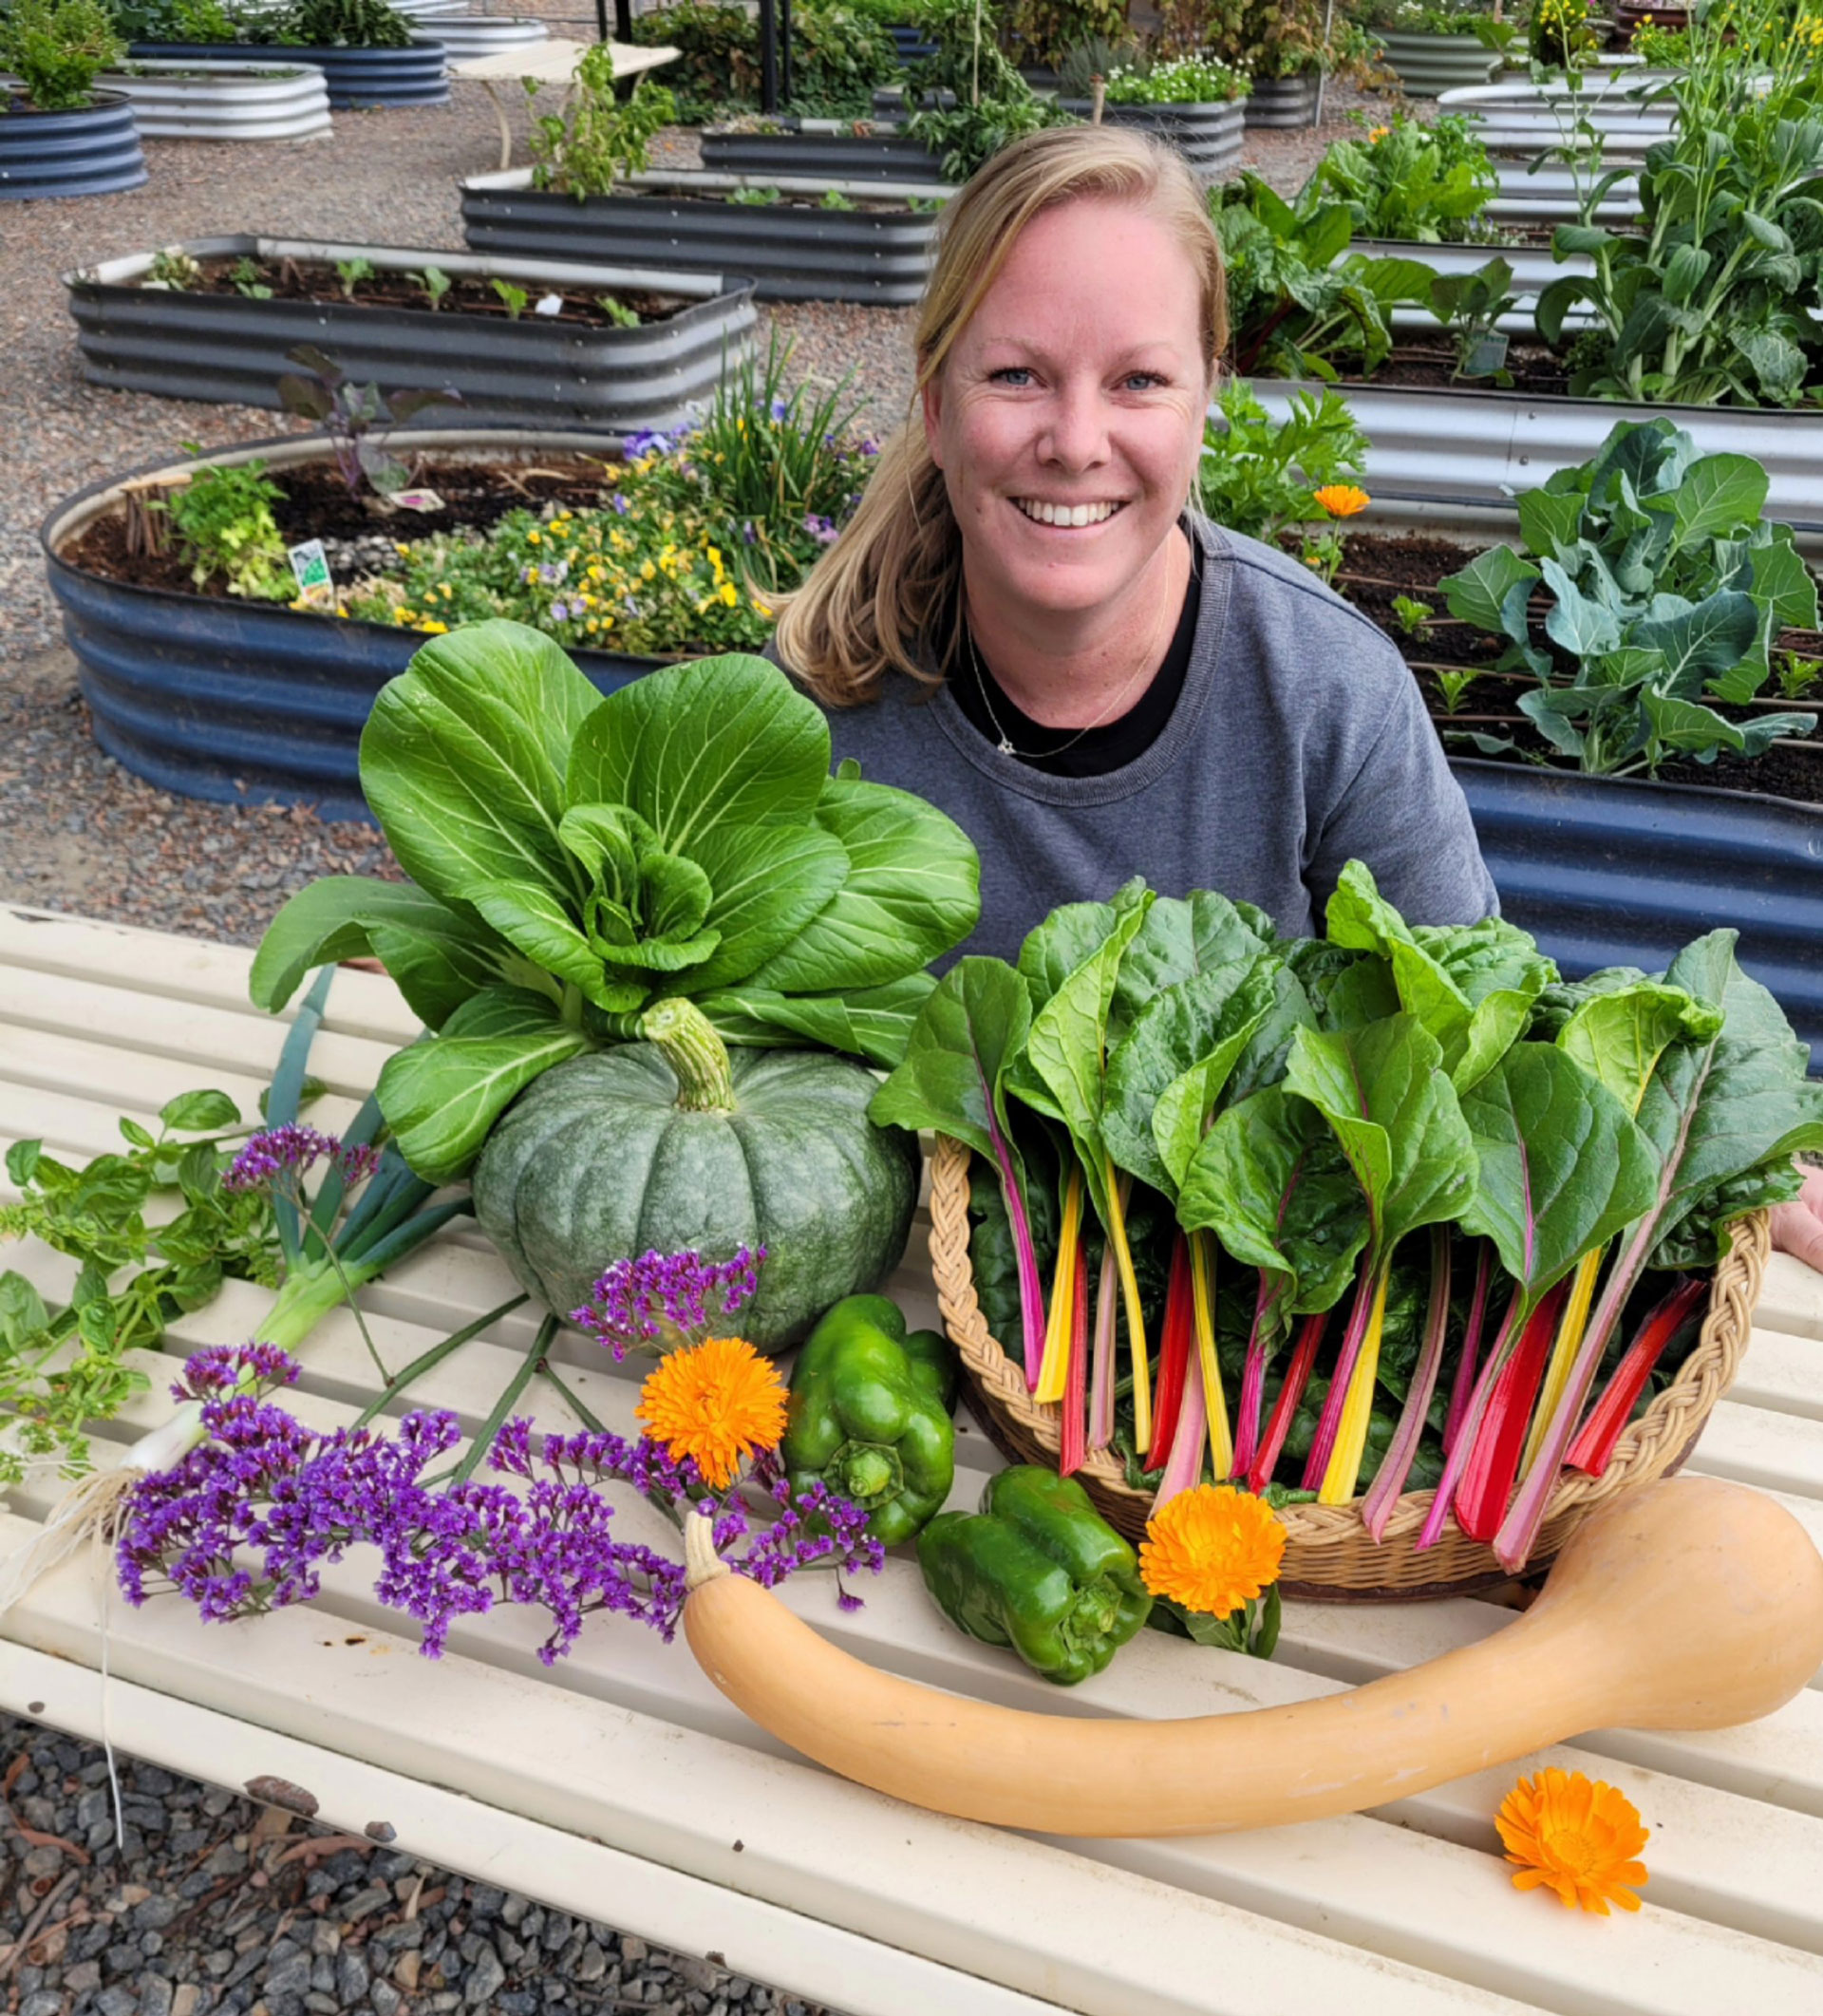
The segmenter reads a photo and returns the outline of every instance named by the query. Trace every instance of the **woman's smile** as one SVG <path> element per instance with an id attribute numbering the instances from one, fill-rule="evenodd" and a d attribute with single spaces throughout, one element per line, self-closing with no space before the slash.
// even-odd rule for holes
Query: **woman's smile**
<path id="1" fill-rule="evenodd" d="M 1015 497 L 1011 501 L 1024 517 L 1035 523 L 1048 528 L 1075 530 L 1095 527 L 1105 523 L 1124 507 L 1125 499 L 1073 502 Z"/>

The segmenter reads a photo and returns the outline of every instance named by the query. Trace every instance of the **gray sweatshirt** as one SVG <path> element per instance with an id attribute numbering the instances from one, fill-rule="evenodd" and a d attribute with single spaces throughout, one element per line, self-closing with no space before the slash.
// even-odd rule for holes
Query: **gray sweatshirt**
<path id="1" fill-rule="evenodd" d="M 1205 887 L 1261 906 L 1286 935 L 1320 933 L 1326 900 L 1348 858 L 1364 859 L 1382 892 L 1414 924 L 1468 924 L 1498 909 L 1468 812 L 1409 671 L 1388 637 L 1280 551 L 1193 519 L 1205 556 L 1200 610 L 1185 687 L 1164 731 L 1137 760 L 1101 778 L 1051 777 L 1000 752 L 971 725 L 946 688 L 932 696 L 902 675 L 891 675 L 877 702 L 828 710 L 836 760 L 857 758 L 864 778 L 913 791 L 946 810 L 973 838 L 983 861 L 981 923 L 963 950 L 1015 959 L 1024 933 L 1062 902 L 1106 897 L 1135 874 L 1167 895 Z"/>

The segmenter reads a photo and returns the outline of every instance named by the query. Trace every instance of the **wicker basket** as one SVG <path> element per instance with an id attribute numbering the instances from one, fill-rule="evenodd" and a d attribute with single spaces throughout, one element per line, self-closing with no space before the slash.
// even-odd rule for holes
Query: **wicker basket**
<path id="1" fill-rule="evenodd" d="M 1744 1350 L 1769 1250 L 1767 1215 L 1761 1211 L 1736 1223 L 1730 1251 L 1718 1268 L 1700 1340 L 1672 1383 L 1624 1433 L 1602 1478 L 1569 1472 L 1555 1487 L 1530 1566 L 1543 1569 L 1587 1513 L 1622 1492 L 1673 1472 L 1685 1460 L 1716 1402 L 1730 1385 Z M 1390 1600 L 1469 1594 L 1509 1579 L 1489 1545 L 1469 1538 L 1451 1521 L 1435 1546 L 1419 1554 L 1413 1545 L 1433 1501 L 1432 1491 L 1403 1494 L 1379 1544 L 1367 1536 L 1356 1506 L 1292 1505 L 1280 1514 L 1288 1531 L 1281 1582 L 1287 1593 L 1333 1600 Z M 941 1136 L 930 1166 L 931 1263 L 943 1315 L 970 1382 L 979 1418 L 993 1442 L 1011 1460 L 1055 1465 L 1060 1448 L 1060 1407 L 1032 1402 L 1023 1369 L 990 1334 L 974 1289 L 969 1254 L 969 1150 Z M 1128 1485 L 1119 1462 L 1101 1451 L 1076 1473 L 1105 1517 L 1133 1539 L 1143 1535 L 1152 1497 Z"/>

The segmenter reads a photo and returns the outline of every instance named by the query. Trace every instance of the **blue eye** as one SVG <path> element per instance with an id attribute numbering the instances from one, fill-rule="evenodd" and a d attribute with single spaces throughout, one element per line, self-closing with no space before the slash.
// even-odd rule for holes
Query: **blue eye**
<path id="1" fill-rule="evenodd" d="M 1031 375 L 1029 367 L 1004 367 L 989 373 L 990 381 L 998 383 L 1029 382 Z"/>

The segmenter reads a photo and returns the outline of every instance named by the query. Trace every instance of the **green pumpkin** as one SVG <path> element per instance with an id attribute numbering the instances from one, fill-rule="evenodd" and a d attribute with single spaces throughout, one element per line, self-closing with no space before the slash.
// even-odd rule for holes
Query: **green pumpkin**
<path id="1" fill-rule="evenodd" d="M 756 1297 L 740 1310 L 739 1333 L 764 1349 L 798 1339 L 843 1296 L 875 1288 L 902 1255 L 918 1190 L 919 1154 L 915 1135 L 873 1124 L 865 1111 L 878 1081 L 862 1067 L 827 1052 L 726 1048 L 692 1004 L 662 1002 L 641 1025 L 653 1039 L 581 1057 L 545 1072 L 515 1102 L 490 1134 L 472 1176 L 476 1217 L 527 1291 L 565 1316 L 587 1301 L 607 1264 L 648 1252 L 693 1251 L 722 1260 L 742 1246 L 767 1249 Z"/>

